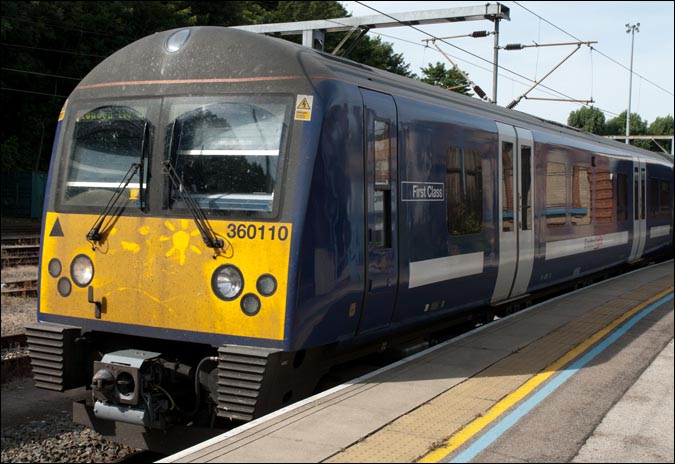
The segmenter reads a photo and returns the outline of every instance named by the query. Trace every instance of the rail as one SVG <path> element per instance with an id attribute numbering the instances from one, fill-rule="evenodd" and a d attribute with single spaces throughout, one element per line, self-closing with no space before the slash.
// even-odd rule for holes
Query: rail
<path id="1" fill-rule="evenodd" d="M 27 244 L 17 244 L 7 245 L 3 242 L 0 253 L 1 257 L 1 264 L 2 268 L 23 265 L 37 265 L 39 260 L 39 255 L 40 247 L 39 243 Z"/>
<path id="2" fill-rule="evenodd" d="M 37 296 L 37 279 L 29 279 L 25 280 L 2 281 L 2 285 L 1 294 L 4 296 L 18 296 L 24 298 Z"/>

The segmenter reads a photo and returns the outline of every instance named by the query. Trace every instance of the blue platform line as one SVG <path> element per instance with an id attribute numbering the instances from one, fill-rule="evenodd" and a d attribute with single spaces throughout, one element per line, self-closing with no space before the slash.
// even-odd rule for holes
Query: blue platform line
<path id="1" fill-rule="evenodd" d="M 622 327 L 618 329 L 587 353 L 576 361 L 572 363 L 559 374 L 552 381 L 523 403 L 470 446 L 448 462 L 453 463 L 463 463 L 468 462 L 494 442 L 504 433 L 560 386 L 570 378 L 579 370 L 610 346 L 642 319 L 661 305 L 673 299 L 674 294 L 670 293 L 645 308 L 626 322 Z"/>

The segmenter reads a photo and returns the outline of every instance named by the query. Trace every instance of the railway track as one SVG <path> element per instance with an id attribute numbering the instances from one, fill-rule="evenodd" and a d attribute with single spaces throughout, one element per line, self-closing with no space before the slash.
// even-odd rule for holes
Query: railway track
<path id="1" fill-rule="evenodd" d="M 27 337 L 25 333 L 9 335 L 2 336 L 1 341 L 1 347 L 3 351 L 6 350 L 19 347 L 27 347 Z"/>
<path id="2" fill-rule="evenodd" d="M 25 333 L 12 335 L 2 336 L 1 341 L 2 352 L 1 367 L 1 380 L 3 384 L 17 377 L 25 377 L 31 374 L 30 358 L 28 354 L 26 335 Z"/>
<path id="3" fill-rule="evenodd" d="M 37 279 L 28 279 L 26 280 L 20 280 L 2 281 L 2 285 L 1 294 L 4 296 L 10 296 L 26 298 L 29 297 L 37 297 Z"/>
<path id="4" fill-rule="evenodd" d="M 39 260 L 40 243 L 18 243 L 16 242 L 6 243 L 3 238 L 3 242 L 0 251 L 2 268 L 23 265 L 37 265 Z"/>
<path id="5" fill-rule="evenodd" d="M 39 245 L 40 241 L 40 235 L 33 233 L 25 234 L 27 233 L 6 233 L 3 231 L 0 241 L 3 249 L 5 246 L 26 245 Z"/>

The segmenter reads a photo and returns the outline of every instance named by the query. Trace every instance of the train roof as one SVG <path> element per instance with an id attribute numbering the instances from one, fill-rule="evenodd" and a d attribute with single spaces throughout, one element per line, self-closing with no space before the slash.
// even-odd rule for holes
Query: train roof
<path id="1" fill-rule="evenodd" d="M 541 130 L 597 145 L 613 153 L 626 155 L 632 154 L 660 162 L 673 163 L 672 157 L 621 143 L 518 111 L 504 108 L 411 79 L 305 47 L 280 39 L 231 28 L 206 26 L 176 29 L 157 33 L 139 40 L 123 48 L 103 61 L 82 80 L 75 91 L 84 96 L 92 96 L 92 92 L 105 92 L 112 97 L 121 95 L 134 85 L 138 88 L 138 93 L 176 94 L 175 83 L 192 84 L 191 92 L 208 91 L 214 83 L 228 83 L 235 87 L 246 85 L 261 92 L 274 90 L 273 81 L 283 80 L 290 89 L 298 93 L 307 92 L 315 81 L 330 79 L 350 82 L 361 86 L 392 93 L 398 96 L 455 107 L 460 110 L 481 115 L 502 122 Z"/>
<path id="2" fill-rule="evenodd" d="M 314 51 L 321 59 L 339 63 L 339 68 L 333 65 L 328 65 L 337 74 L 345 73 L 353 78 L 361 78 L 358 84 L 367 87 L 373 87 L 373 83 L 380 82 L 388 86 L 390 91 L 409 98 L 419 99 L 425 95 L 433 99 L 447 102 L 468 112 L 481 114 L 500 122 L 516 125 L 521 124 L 525 127 L 532 129 L 540 129 L 594 144 L 603 146 L 617 154 L 624 155 L 628 152 L 651 160 L 673 164 L 673 157 L 667 154 L 654 152 L 589 133 L 580 129 L 511 109 L 505 108 L 435 86 L 351 61 L 320 52 Z M 354 68 L 360 71 L 355 73 Z"/>

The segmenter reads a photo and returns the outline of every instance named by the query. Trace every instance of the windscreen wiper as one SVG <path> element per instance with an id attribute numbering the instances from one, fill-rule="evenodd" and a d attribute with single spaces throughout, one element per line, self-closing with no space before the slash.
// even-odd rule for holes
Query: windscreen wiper
<path id="1" fill-rule="evenodd" d="M 103 233 L 101 232 L 101 228 L 104 222 L 111 212 L 129 183 L 137 171 L 142 168 L 143 162 L 139 163 L 132 163 L 124 177 L 108 202 L 105 208 L 87 234 L 85 238 L 89 241 L 94 241 L 99 242 L 103 237 Z"/>
<path id="2" fill-rule="evenodd" d="M 195 223 L 201 234 L 203 240 L 207 247 L 221 250 L 224 246 L 224 241 L 218 237 L 210 225 L 202 208 L 200 208 L 183 183 L 175 169 L 169 160 L 162 162 L 163 166 L 162 173 L 168 177 L 174 189 L 178 190 L 182 199 L 186 204 L 192 215 Z"/>

